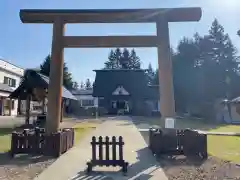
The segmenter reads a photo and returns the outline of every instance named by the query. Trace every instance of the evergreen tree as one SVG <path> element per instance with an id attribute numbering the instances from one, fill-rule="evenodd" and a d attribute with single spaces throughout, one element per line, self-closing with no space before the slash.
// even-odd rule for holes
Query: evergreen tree
<path id="1" fill-rule="evenodd" d="M 121 62 L 122 53 L 120 48 L 116 48 L 116 49 L 114 53 L 116 58 L 116 69 L 121 69 L 121 65 L 120 60 Z"/>
<path id="2" fill-rule="evenodd" d="M 71 73 L 68 72 L 68 69 L 66 63 L 64 63 L 63 72 L 63 84 L 66 88 L 70 90 L 73 89 L 73 82 Z M 48 55 L 40 66 L 40 73 L 44 75 L 49 77 L 50 73 L 50 65 L 51 57 L 52 56 Z"/>
<path id="3" fill-rule="evenodd" d="M 77 82 L 73 82 L 73 89 L 76 90 L 80 87 L 79 86 Z"/>
<path id="4" fill-rule="evenodd" d="M 72 74 L 70 72 L 69 74 L 68 67 L 67 68 L 66 63 L 64 63 L 63 74 L 63 85 L 69 90 L 73 89 L 73 83 L 74 83 L 72 78 Z"/>
<path id="5" fill-rule="evenodd" d="M 228 97 L 233 98 L 240 95 L 240 84 L 239 86 L 240 76 L 238 75 L 239 69 L 237 52 L 228 35 L 224 32 L 224 28 L 219 24 L 217 20 L 214 20 L 208 34 L 201 37 L 197 32 L 192 39 L 188 38 L 184 38 L 179 42 L 176 53 L 172 53 L 173 73 L 173 78 L 176 106 L 176 110 L 184 112 L 189 110 L 189 107 L 199 107 L 207 103 L 214 103 L 219 98 L 223 98 Z M 155 74 L 154 82 L 158 84 L 158 69 Z"/>
<path id="6" fill-rule="evenodd" d="M 208 49 L 205 49 L 204 54 L 204 60 L 202 65 L 203 77 L 205 83 L 205 87 L 208 87 L 208 91 L 205 93 L 208 101 L 212 101 L 218 98 L 223 98 L 227 96 L 227 86 L 232 86 L 226 84 L 226 78 L 234 78 L 238 69 L 237 57 L 237 53 L 236 49 L 233 45 L 228 35 L 224 31 L 223 26 L 219 24 L 217 20 L 215 19 L 209 31 L 209 35 L 205 36 L 204 40 L 207 45 Z"/>
<path id="7" fill-rule="evenodd" d="M 176 105 L 176 109 L 179 111 L 183 111 L 183 112 L 187 111 L 188 107 L 190 107 L 198 102 L 198 91 L 196 87 L 197 83 L 196 78 L 197 72 L 195 68 L 196 67 L 195 63 L 197 58 L 198 58 L 198 49 L 193 39 L 185 38 L 183 38 L 179 43 L 177 48 L 177 52 L 176 53 L 172 53 L 173 71 L 173 77 L 174 89 Z"/>
<path id="8" fill-rule="evenodd" d="M 45 59 L 44 61 L 40 66 L 40 73 L 44 75 L 49 77 L 50 69 L 50 62 L 51 58 L 49 54 Z"/>
<path id="9" fill-rule="evenodd" d="M 131 52 L 131 54 L 128 49 L 125 48 L 123 51 L 123 53 L 120 48 L 116 48 L 115 50 L 111 50 L 109 55 L 108 57 L 108 61 L 105 62 L 104 69 L 140 69 L 140 64 L 141 66 L 140 59 L 136 54 L 135 50 L 133 48 Z"/>
<path id="10" fill-rule="evenodd" d="M 120 61 L 121 70 L 122 69 L 129 69 L 130 67 L 129 68 L 130 62 L 130 54 L 127 48 L 124 48 L 124 49 L 121 56 Z"/>
<path id="11" fill-rule="evenodd" d="M 129 62 L 130 60 L 129 65 L 129 69 L 141 69 L 141 64 L 140 59 L 136 54 L 135 50 L 133 49 L 132 48 L 130 55 L 130 57 Z"/>
<path id="12" fill-rule="evenodd" d="M 92 86 L 90 80 L 91 79 L 87 79 L 85 84 L 85 88 L 88 89 L 90 89 Z"/>
<path id="13" fill-rule="evenodd" d="M 155 84 L 154 80 L 155 76 L 155 73 L 152 67 L 151 63 L 149 63 L 148 68 L 146 72 L 148 78 L 148 82 L 150 85 L 154 85 Z"/>
<path id="14" fill-rule="evenodd" d="M 85 86 L 83 82 L 81 80 L 80 89 L 84 89 Z"/>
<path id="15" fill-rule="evenodd" d="M 106 62 L 105 63 L 105 67 L 103 68 L 108 69 L 116 69 L 117 67 L 117 60 L 115 52 L 112 50 L 111 50 L 108 57 L 108 61 Z"/>

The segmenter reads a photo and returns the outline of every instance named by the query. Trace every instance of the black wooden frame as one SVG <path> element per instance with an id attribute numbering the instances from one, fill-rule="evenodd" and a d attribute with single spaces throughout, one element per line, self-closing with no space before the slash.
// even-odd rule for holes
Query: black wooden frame
<path id="1" fill-rule="evenodd" d="M 196 131 L 195 131 L 188 129 L 183 130 L 179 129 L 170 129 L 162 128 L 158 129 L 150 128 L 149 131 L 149 147 L 153 154 L 160 155 L 166 154 L 171 155 L 178 155 L 193 156 L 197 156 L 205 160 L 208 156 L 207 149 L 207 135 L 205 134 L 201 134 Z"/>
<path id="2" fill-rule="evenodd" d="M 98 141 L 97 142 L 95 135 L 94 137 L 93 135 L 91 144 L 92 148 L 92 158 L 90 162 L 87 162 L 87 173 L 93 172 L 92 171 L 93 167 L 98 166 L 118 166 L 122 167 L 122 170 L 125 175 L 127 172 L 128 162 L 126 162 L 123 158 L 123 148 L 124 144 L 122 136 L 118 137 L 118 142 L 115 136 L 112 137 L 111 142 L 110 139 L 107 135 L 105 138 L 105 141 L 103 141 L 103 137 L 101 135 L 98 139 Z M 110 159 L 110 149 L 112 152 L 112 156 Z M 105 158 L 103 158 L 103 156 L 104 152 L 105 154 Z M 118 153 L 119 152 L 117 156 L 117 149 L 119 150 Z M 104 151 L 104 146 L 105 148 L 105 153 Z M 98 153 L 97 155 L 97 151 L 98 149 Z"/>

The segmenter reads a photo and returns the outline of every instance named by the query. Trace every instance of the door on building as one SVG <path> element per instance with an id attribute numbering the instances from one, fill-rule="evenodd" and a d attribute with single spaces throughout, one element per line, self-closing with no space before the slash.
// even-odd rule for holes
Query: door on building
<path id="1" fill-rule="evenodd" d="M 127 115 L 130 111 L 129 105 L 128 101 L 124 100 L 119 100 L 115 101 L 112 101 L 111 103 L 111 107 L 112 111 L 110 111 L 114 114 L 118 114 L 120 110 L 122 114 L 123 113 L 127 113 Z"/>

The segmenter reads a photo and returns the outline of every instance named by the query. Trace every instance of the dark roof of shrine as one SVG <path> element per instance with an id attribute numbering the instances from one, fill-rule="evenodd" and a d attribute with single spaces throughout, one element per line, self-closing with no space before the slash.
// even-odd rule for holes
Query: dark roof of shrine
<path id="1" fill-rule="evenodd" d="M 24 101 L 29 93 L 26 92 L 30 92 L 32 94 L 33 89 L 36 88 L 42 88 L 47 89 L 49 84 L 49 78 L 33 70 L 29 70 L 26 70 L 21 83 L 18 88 L 9 95 L 10 98 L 17 99 L 19 96 Z M 64 98 L 76 100 L 76 97 L 72 95 L 72 93 L 65 88 L 66 87 L 62 86 L 62 97 Z"/>
<path id="2" fill-rule="evenodd" d="M 145 70 L 123 70 L 125 69 L 117 70 L 107 70 L 103 69 L 105 70 L 94 70 L 96 73 L 95 81 L 93 89 L 93 96 L 96 97 L 102 97 L 111 96 L 114 90 L 120 86 L 121 86 L 129 93 L 132 98 L 143 99 L 155 99 L 159 97 L 158 88 L 158 86 L 148 86 L 147 77 L 145 73 Z"/>

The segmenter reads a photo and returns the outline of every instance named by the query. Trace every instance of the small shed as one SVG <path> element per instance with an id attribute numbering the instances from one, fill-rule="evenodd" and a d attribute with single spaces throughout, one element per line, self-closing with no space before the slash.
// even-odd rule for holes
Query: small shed
<path id="1" fill-rule="evenodd" d="M 221 112 L 221 117 L 222 115 L 223 122 L 227 123 L 236 124 L 240 124 L 240 97 L 236 97 L 238 98 L 235 98 L 231 100 L 224 99 L 221 104 L 223 105 L 220 112 Z"/>
<path id="2" fill-rule="evenodd" d="M 47 95 L 49 82 L 49 78 L 33 70 L 30 70 L 30 69 L 25 71 L 24 75 L 18 88 L 12 92 L 9 96 L 9 98 L 14 99 L 18 99 L 19 103 L 17 104 L 21 104 L 21 100 L 26 100 L 26 122 L 29 122 L 30 110 L 30 103 L 32 100 L 35 101 L 42 101 L 43 109 L 42 108 L 42 113 L 46 113 L 45 106 L 46 108 L 47 99 Z M 63 86 L 62 89 L 62 95 L 63 101 L 62 107 L 64 107 L 64 102 L 71 100 L 77 100 L 75 96 Z"/>
<path id="3" fill-rule="evenodd" d="M 8 98 L 9 94 L 13 92 L 15 90 L 11 87 L 7 85 L 9 84 L 6 84 L 0 83 L 0 116 L 3 115 L 7 115 L 11 116 L 12 114 L 12 110 L 15 109 L 15 105 L 14 107 L 15 102 Z"/>
<path id="4" fill-rule="evenodd" d="M 232 123 L 235 123 L 240 124 L 240 97 L 238 97 L 234 99 L 230 101 L 229 100 L 230 108 L 230 112 Z"/>

